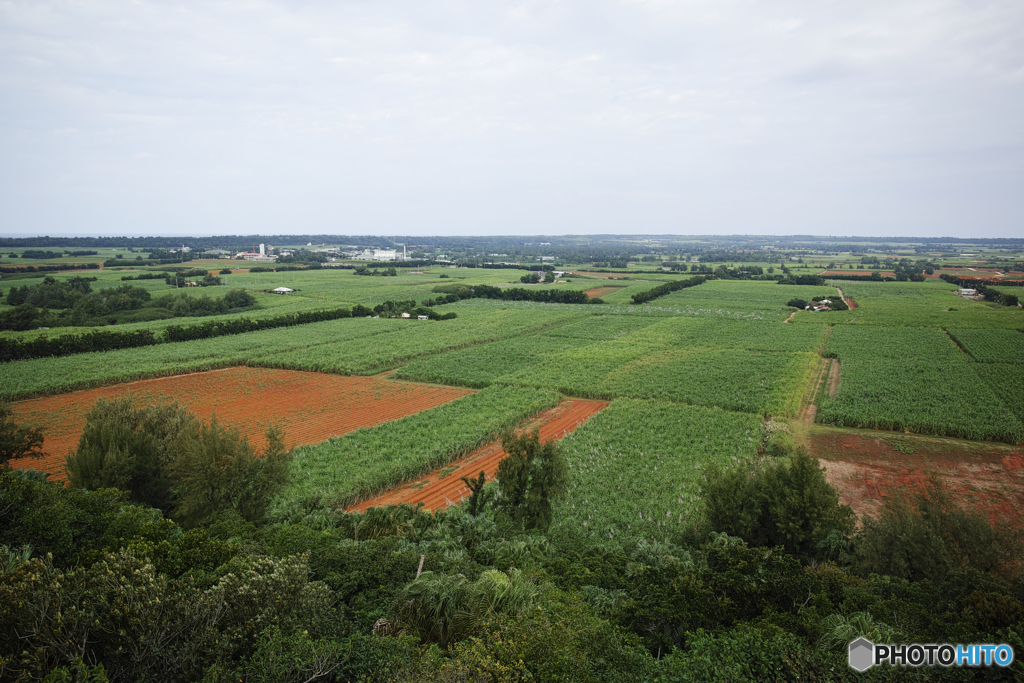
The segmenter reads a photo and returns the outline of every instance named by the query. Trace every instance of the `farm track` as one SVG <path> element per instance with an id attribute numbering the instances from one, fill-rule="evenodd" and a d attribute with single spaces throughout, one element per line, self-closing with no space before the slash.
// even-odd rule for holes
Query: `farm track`
<path id="1" fill-rule="evenodd" d="M 265 446 L 264 432 L 268 425 L 277 425 L 283 428 L 288 447 L 312 444 L 365 427 L 370 427 L 445 404 L 474 392 L 467 389 L 390 380 L 391 372 L 369 377 L 345 376 L 299 371 L 241 367 L 145 380 L 14 403 L 11 408 L 20 424 L 40 427 L 44 430 L 46 458 L 40 459 L 25 458 L 11 463 L 16 467 L 35 468 L 54 473 L 61 471 L 65 455 L 76 447 L 85 423 L 85 416 L 97 400 L 131 396 L 137 406 L 165 404 L 176 400 L 206 422 L 215 414 L 222 424 L 237 426 L 258 451 Z"/>
<path id="2" fill-rule="evenodd" d="M 850 310 L 854 310 L 858 308 L 858 306 L 855 301 L 851 298 L 846 297 L 843 292 L 841 288 L 836 287 L 838 293 L 841 299 L 846 303 Z"/>
<path id="3" fill-rule="evenodd" d="M 822 359 L 820 366 L 811 383 L 805 390 L 801 402 L 802 408 L 799 413 L 799 417 L 802 421 L 814 423 L 817 409 L 816 398 L 820 393 L 828 377 L 828 372 L 831 363 L 831 359 Z"/>
<path id="4" fill-rule="evenodd" d="M 499 440 L 479 448 L 463 458 L 412 482 L 381 495 L 364 501 L 353 507 L 348 511 L 364 511 L 370 507 L 408 503 L 414 505 L 422 502 L 426 510 L 432 511 L 458 504 L 469 492 L 460 477 L 477 477 L 482 469 L 488 481 L 493 479 L 498 469 L 498 464 L 506 455 Z M 517 432 L 527 432 L 539 428 L 541 441 L 560 439 L 580 426 L 593 415 L 607 407 L 609 402 L 567 399 L 518 426 Z"/>
<path id="5" fill-rule="evenodd" d="M 831 359 L 828 378 L 828 395 L 830 399 L 834 399 L 838 388 L 841 374 L 841 362 L 837 359 Z"/>

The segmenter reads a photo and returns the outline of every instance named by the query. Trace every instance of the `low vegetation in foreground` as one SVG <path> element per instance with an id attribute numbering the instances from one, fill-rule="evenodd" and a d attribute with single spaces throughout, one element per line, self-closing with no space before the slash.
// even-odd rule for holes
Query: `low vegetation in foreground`
<path id="1" fill-rule="evenodd" d="M 505 432 L 503 461 L 494 482 L 469 481 L 473 493 L 464 505 L 431 514 L 405 504 L 350 514 L 330 503 L 274 512 L 270 506 L 304 475 L 301 460 L 281 448 L 281 434 L 267 434 L 267 452 L 259 458 L 238 431 L 199 421 L 178 407 L 138 408 L 125 401 L 96 404 L 76 452 L 68 458 L 69 488 L 24 471 L 0 470 L 0 675 L 6 680 L 157 681 L 590 681 L 935 680 L 933 668 L 877 669 L 862 677 L 845 666 L 845 646 L 853 633 L 886 642 L 1006 642 L 1024 652 L 1020 536 L 954 505 L 939 481 L 886 503 L 880 516 L 858 530 L 817 463 L 780 430 L 763 434 L 756 420 L 747 424 L 756 444 L 710 442 L 738 414 L 691 406 L 617 403 L 579 429 L 565 446 Z M 666 463 L 672 450 L 720 448 L 718 463 L 697 467 L 681 497 L 703 501 L 700 515 L 661 518 L 660 502 L 635 500 L 658 479 L 657 466 L 686 470 L 686 462 Z M 3 415 L 3 456 L 33 450 L 35 436 Z M 619 502 L 644 508 L 632 532 L 604 534 Z M 967 668 L 950 672 L 951 680 L 992 680 L 991 674 L 1021 675 L 1017 662 L 1006 672 Z M 650 435 L 630 434 L 630 414 L 644 410 L 657 418 Z M 354 455 L 402 437 L 350 435 Z M 674 421 L 689 424 L 677 444 L 658 442 L 654 431 Z M 628 492 L 609 491 L 625 477 Z"/>

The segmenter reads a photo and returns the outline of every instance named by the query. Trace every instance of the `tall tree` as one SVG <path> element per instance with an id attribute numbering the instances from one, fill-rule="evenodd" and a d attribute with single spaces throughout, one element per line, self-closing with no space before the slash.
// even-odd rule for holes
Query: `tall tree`
<path id="1" fill-rule="evenodd" d="M 291 455 L 284 446 L 284 433 L 275 427 L 266 431 L 267 448 L 259 456 L 238 429 L 220 425 L 214 416 L 209 425 L 202 425 L 182 435 L 176 446 L 178 451 L 169 471 L 175 486 L 177 501 L 175 516 L 187 524 L 195 524 L 216 513 L 233 510 L 248 522 L 261 522 L 271 499 L 288 480 Z"/>
<path id="2" fill-rule="evenodd" d="M 170 465 L 177 451 L 176 445 L 182 433 L 196 428 L 195 416 L 176 404 L 136 408 L 130 398 L 121 398 L 113 401 L 99 400 L 86 416 L 86 424 L 75 452 L 67 458 L 65 467 L 71 485 L 92 490 L 111 487 L 129 491 L 132 500 L 167 511 L 171 504 Z"/>
<path id="3" fill-rule="evenodd" d="M 497 477 L 502 496 L 498 504 L 507 511 L 514 521 L 525 529 L 535 529 L 544 531 L 550 526 L 553 516 L 552 501 L 563 496 L 568 488 L 568 465 L 555 440 L 541 444 L 538 429 L 529 434 L 516 435 L 508 431 L 502 438 L 502 446 L 508 456 L 500 462 Z"/>

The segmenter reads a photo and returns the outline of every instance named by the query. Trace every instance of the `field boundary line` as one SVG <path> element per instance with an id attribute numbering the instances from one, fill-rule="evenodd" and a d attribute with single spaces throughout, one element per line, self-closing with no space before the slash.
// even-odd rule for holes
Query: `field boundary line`
<path id="1" fill-rule="evenodd" d="M 461 481 L 461 476 L 476 477 L 481 470 L 485 472 L 485 478 L 489 481 L 494 479 L 498 465 L 505 456 L 500 439 L 485 441 L 468 453 L 442 466 L 391 487 L 385 491 L 371 495 L 345 509 L 349 512 L 357 511 L 364 512 L 367 508 L 406 503 L 416 505 L 422 502 L 427 510 L 434 510 L 461 503 L 468 491 Z M 513 430 L 517 433 L 527 433 L 535 429 L 541 430 L 541 441 L 559 440 L 587 422 L 592 417 L 608 407 L 610 403 L 603 401 L 582 400 L 563 398 L 554 406 L 545 409 L 519 422 Z"/>

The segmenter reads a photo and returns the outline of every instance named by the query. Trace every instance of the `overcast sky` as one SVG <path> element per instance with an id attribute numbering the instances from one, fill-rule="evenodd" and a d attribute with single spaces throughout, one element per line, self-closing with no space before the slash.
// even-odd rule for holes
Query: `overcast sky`
<path id="1" fill-rule="evenodd" d="M 0 0 L 0 235 L 94 235 L 303 233 L 461 235 L 607 233 L 1024 236 L 1024 1 L 922 0 L 789 1 L 659 0 L 506 2 L 409 0 L 276 2 L 270 1 Z"/>

